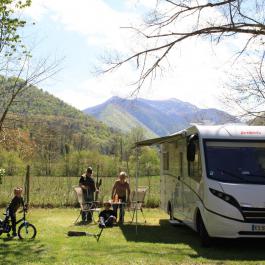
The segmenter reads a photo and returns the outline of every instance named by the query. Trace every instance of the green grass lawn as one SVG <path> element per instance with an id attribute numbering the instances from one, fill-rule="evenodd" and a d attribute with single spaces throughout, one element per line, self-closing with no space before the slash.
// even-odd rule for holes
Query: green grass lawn
<path id="1" fill-rule="evenodd" d="M 265 240 L 216 240 L 212 248 L 202 248 L 197 234 L 191 230 L 185 227 L 173 227 L 167 223 L 167 215 L 157 209 L 146 209 L 147 224 L 143 224 L 138 227 L 138 234 L 136 234 L 135 225 L 128 223 L 130 214 L 126 213 L 126 223 L 122 226 L 104 230 L 99 242 L 97 243 L 94 237 L 66 237 L 67 231 L 71 230 L 93 232 L 99 232 L 98 227 L 89 225 L 83 226 L 72 225 L 79 212 L 78 209 L 59 209 L 31 209 L 28 215 L 28 220 L 37 226 L 38 232 L 36 239 L 32 241 L 21 241 L 18 239 L 7 240 L 6 235 L 2 235 L 0 241 L 0 265 L 13 264 L 81 264 L 109 264 L 113 265 L 134 264 L 202 264 L 265 264 Z M 141 214 L 138 219 L 143 220 Z"/>

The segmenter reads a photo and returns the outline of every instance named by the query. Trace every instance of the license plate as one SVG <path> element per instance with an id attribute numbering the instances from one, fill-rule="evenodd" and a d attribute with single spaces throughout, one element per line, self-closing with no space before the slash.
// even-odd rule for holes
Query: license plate
<path id="1" fill-rule="evenodd" d="M 252 231 L 259 232 L 265 232 L 265 225 L 252 225 Z"/>

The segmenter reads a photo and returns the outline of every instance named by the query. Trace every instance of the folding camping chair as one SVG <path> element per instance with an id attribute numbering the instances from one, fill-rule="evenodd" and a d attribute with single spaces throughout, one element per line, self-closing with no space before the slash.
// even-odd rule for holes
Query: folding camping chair
<path id="1" fill-rule="evenodd" d="M 145 224 L 146 222 L 146 220 L 143 211 L 143 206 L 146 193 L 146 191 L 149 189 L 146 187 L 138 187 L 137 190 L 132 192 L 131 201 L 130 205 L 128 209 L 130 210 L 128 211 L 133 211 L 132 219 L 131 222 L 133 222 L 135 215 L 136 211 L 141 211 L 142 215 L 144 219 Z"/>
<path id="2" fill-rule="evenodd" d="M 76 224 L 78 220 L 82 214 L 82 212 L 85 212 L 86 214 L 90 213 L 94 222 L 94 223 L 98 223 L 96 221 L 93 213 L 96 212 L 100 213 L 100 208 L 98 208 L 99 201 L 94 201 L 86 202 L 84 199 L 83 191 L 81 187 L 77 186 L 75 186 L 73 187 L 77 197 L 78 202 L 80 205 L 80 211 L 79 215 L 74 223 Z"/>

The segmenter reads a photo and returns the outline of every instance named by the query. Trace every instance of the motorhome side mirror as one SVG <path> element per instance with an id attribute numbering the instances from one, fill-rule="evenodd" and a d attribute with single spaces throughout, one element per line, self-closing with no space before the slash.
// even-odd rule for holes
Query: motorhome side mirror
<path id="1" fill-rule="evenodd" d="M 187 160 L 193 162 L 195 159 L 196 148 L 196 144 L 192 141 L 188 143 L 187 150 Z"/>

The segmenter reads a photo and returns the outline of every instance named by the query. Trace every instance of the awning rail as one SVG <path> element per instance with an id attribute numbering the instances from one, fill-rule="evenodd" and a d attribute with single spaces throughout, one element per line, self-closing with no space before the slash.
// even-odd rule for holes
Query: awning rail
<path id="1" fill-rule="evenodd" d="M 183 133 L 185 133 L 185 131 L 181 131 L 181 132 L 168 136 L 161 137 L 157 138 L 150 139 L 137 142 L 136 142 L 134 147 L 137 148 L 135 147 L 149 146 L 154 145 L 158 145 L 162 143 L 169 142 L 171 142 L 180 138 L 181 137 L 183 137 Z"/>

